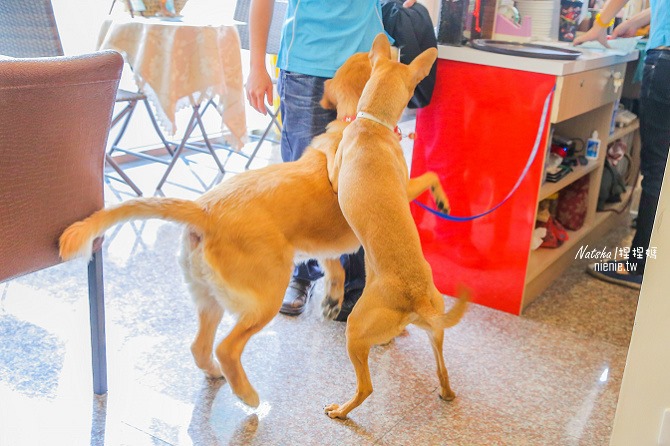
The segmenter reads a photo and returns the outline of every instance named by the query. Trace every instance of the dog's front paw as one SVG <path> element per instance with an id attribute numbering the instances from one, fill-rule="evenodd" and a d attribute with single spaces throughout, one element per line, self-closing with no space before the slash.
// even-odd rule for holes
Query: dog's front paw
<path id="1" fill-rule="evenodd" d="M 449 214 L 450 212 L 450 207 L 448 201 L 447 201 L 440 199 L 436 199 L 436 205 L 439 211 L 444 212 L 442 213 Z"/>
<path id="2" fill-rule="evenodd" d="M 324 318 L 333 320 L 340 312 L 341 308 L 341 303 L 339 299 L 333 299 L 330 295 L 326 295 L 322 302 L 322 311 Z"/>
<path id="3" fill-rule="evenodd" d="M 438 210 L 446 214 L 450 214 L 450 206 L 449 201 L 441 186 L 431 186 L 431 194 L 432 194 Z"/>
<path id="4" fill-rule="evenodd" d="M 332 419 L 337 418 L 342 419 L 346 419 L 346 415 L 343 414 L 342 411 L 338 410 L 340 405 L 336 404 L 331 404 L 327 406 L 326 406 L 324 410 L 327 415 Z"/>

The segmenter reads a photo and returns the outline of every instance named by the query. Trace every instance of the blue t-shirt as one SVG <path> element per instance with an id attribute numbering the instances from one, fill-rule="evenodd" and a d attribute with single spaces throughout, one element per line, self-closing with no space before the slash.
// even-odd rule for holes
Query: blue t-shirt
<path id="1" fill-rule="evenodd" d="M 651 13 L 650 34 L 647 46 L 648 50 L 663 46 L 670 46 L 670 0 L 650 0 Z"/>
<path id="2" fill-rule="evenodd" d="M 277 66 L 283 70 L 315 76 L 331 78 L 348 57 L 357 52 L 369 51 L 375 36 L 384 31 L 379 0 L 289 0 L 286 18 L 283 28 Z"/>

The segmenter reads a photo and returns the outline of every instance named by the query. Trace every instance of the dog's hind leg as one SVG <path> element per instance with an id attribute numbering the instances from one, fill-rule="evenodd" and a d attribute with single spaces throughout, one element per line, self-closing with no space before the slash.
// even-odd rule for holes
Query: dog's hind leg
<path id="1" fill-rule="evenodd" d="M 332 404 L 325 407 L 325 413 L 331 418 L 336 418 L 345 419 L 350 411 L 357 407 L 371 394 L 373 390 L 369 367 L 368 363 L 369 353 L 371 346 L 365 338 L 360 339 L 350 339 L 349 334 L 347 337 L 347 348 L 349 357 L 355 370 L 357 381 L 357 387 L 355 395 L 348 401 L 340 407 L 338 404 Z"/>
<path id="2" fill-rule="evenodd" d="M 263 308 L 261 313 L 255 312 L 246 315 L 242 315 L 226 338 L 217 346 L 216 353 L 224 375 L 232 390 L 243 402 L 252 407 L 257 407 L 260 402 L 258 394 L 249 381 L 241 363 L 241 355 L 249 339 L 271 321 L 278 311 L 282 300 L 283 291 L 281 291 L 275 300 L 279 305 L 268 308 Z"/>
<path id="3" fill-rule="evenodd" d="M 450 386 L 448 372 L 444 360 L 443 351 L 444 329 L 431 326 L 426 320 L 418 320 L 415 324 L 426 332 L 430 339 L 431 345 L 435 358 L 437 369 L 437 373 L 441 388 L 440 397 L 446 401 L 450 401 L 454 399 L 455 395 Z M 443 313 L 445 306 L 443 298 L 439 292 L 435 289 L 435 293 L 432 294 L 431 303 L 434 309 L 439 313 Z"/>
<path id="4" fill-rule="evenodd" d="M 427 331 L 431 341 L 431 344 L 437 365 L 437 372 L 441 388 L 440 397 L 446 401 L 452 401 L 455 397 L 455 393 L 451 390 L 449 381 L 448 372 L 444 362 L 443 351 L 444 330 L 438 329 L 439 330 L 432 329 L 434 330 Z"/>
<path id="5" fill-rule="evenodd" d="M 417 177 L 410 179 L 407 188 L 408 201 L 412 201 L 429 188 L 437 206 L 440 211 L 448 213 L 450 209 L 449 201 L 436 173 L 429 171 Z"/>
<path id="6" fill-rule="evenodd" d="M 367 287 L 348 319 L 346 333 L 348 354 L 356 373 L 357 387 L 355 395 L 347 402 L 341 406 L 337 404 L 331 404 L 325 408 L 325 413 L 331 418 L 345 419 L 348 413 L 359 405 L 372 393 L 373 389 L 368 362 L 369 352 L 372 345 L 385 343 L 400 333 L 407 323 L 408 319 L 403 313 L 384 308 L 375 308 L 368 303 L 375 298 L 366 296 L 371 290 Z"/>
<path id="7" fill-rule="evenodd" d="M 191 351 L 197 366 L 205 372 L 210 378 L 219 378 L 223 376 L 219 365 L 213 356 L 213 344 L 217 328 L 222 318 L 224 312 L 217 302 L 213 301 L 205 305 L 200 304 L 198 307 L 199 327 L 197 334 L 194 341 L 191 346 Z"/>
<path id="8" fill-rule="evenodd" d="M 324 280 L 325 292 L 322 305 L 323 316 L 328 319 L 333 319 L 339 314 L 344 297 L 344 292 L 345 272 L 340 262 L 339 257 L 335 259 L 328 259 L 320 260 L 319 262 L 324 272 Z"/>

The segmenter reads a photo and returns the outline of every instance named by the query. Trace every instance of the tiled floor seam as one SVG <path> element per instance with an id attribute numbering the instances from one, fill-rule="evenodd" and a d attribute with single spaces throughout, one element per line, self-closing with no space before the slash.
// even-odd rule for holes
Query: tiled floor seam
<path id="1" fill-rule="evenodd" d="M 167 446 L 178 446 L 178 444 L 172 443 L 165 440 L 157 436 L 135 426 L 125 421 L 121 421 L 121 423 L 141 433 L 146 435 L 152 439 L 152 440 L 156 440 L 163 444 Z"/>

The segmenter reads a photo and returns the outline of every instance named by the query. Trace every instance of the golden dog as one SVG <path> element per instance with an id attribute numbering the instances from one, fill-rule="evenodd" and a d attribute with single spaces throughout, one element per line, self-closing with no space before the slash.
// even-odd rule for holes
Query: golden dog
<path id="1" fill-rule="evenodd" d="M 324 267 L 326 294 L 324 313 L 331 317 L 337 316 L 343 297 L 344 271 L 338 260 L 339 254 L 355 252 L 360 244 L 341 213 L 337 198 L 329 181 L 327 166 L 331 165 L 344 129 L 350 124 L 345 118 L 354 114 L 363 88 L 370 75 L 371 67 L 366 52 L 351 57 L 328 83 L 324 97 L 324 105 L 337 108 L 338 120 L 329 123 L 327 132 L 315 138 L 300 160 L 245 172 L 225 181 L 194 201 L 158 197 L 137 199 L 97 212 L 88 218 L 67 228 L 60 238 L 60 256 L 65 259 L 90 255 L 93 240 L 115 224 L 132 219 L 160 218 L 186 224 L 180 263 L 199 315 L 199 329 L 191 348 L 195 363 L 210 377 L 225 377 L 234 393 L 249 406 L 259 405 L 258 394 L 248 380 L 240 360 L 244 348 L 250 337 L 262 329 L 279 311 L 297 257 L 318 258 Z M 411 182 L 408 191 L 410 200 L 430 187 L 439 207 L 446 210 L 449 205 L 435 174 L 427 174 Z M 225 310 L 238 316 L 236 324 L 216 349 L 216 359 L 212 356 L 215 333 Z"/>
<path id="2" fill-rule="evenodd" d="M 412 323 L 427 331 L 431 339 L 443 399 L 450 400 L 455 396 L 451 389 L 442 353 L 444 329 L 459 323 L 467 307 L 467 297 L 460 298 L 448 313 L 444 313 L 444 299 L 434 285 L 430 267 L 423 256 L 418 233 L 407 202 L 408 173 L 401 149 L 393 129 L 417 85 L 429 72 L 437 56 L 437 50 L 432 48 L 419 55 L 409 66 L 390 60 L 390 45 L 384 34 L 379 34 L 375 40 L 370 54 L 372 73 L 359 102 L 357 119 L 345 129 L 331 172 L 331 181 L 336 188 L 342 212 L 365 249 L 366 285 L 362 295 L 349 316 L 346 332 L 348 353 L 357 377 L 357 389 L 353 398 L 341 406 L 333 403 L 324 409 L 331 418 L 345 418 L 350 411 L 360 405 L 373 391 L 368 362 L 369 350 L 373 345 L 387 342 Z"/>

